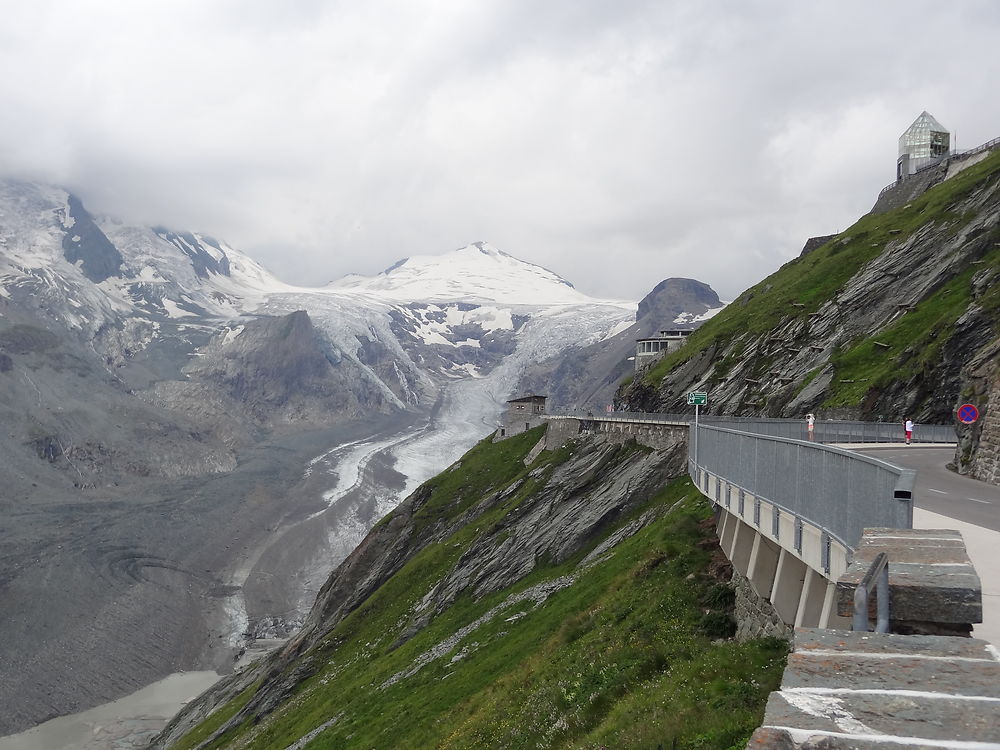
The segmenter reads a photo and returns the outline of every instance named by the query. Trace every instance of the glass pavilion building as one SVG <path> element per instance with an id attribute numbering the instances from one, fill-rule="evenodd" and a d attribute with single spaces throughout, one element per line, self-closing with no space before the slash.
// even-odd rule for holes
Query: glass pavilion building
<path id="1" fill-rule="evenodd" d="M 923 111 L 920 115 L 899 138 L 899 147 L 897 165 L 897 180 L 901 180 L 913 174 L 921 168 L 949 155 L 950 149 L 950 134 L 929 112 Z"/>

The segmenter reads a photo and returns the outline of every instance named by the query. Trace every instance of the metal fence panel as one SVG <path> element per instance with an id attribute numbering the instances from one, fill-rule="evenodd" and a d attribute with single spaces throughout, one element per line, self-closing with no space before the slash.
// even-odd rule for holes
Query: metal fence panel
<path id="1" fill-rule="evenodd" d="M 892 422 L 870 422 L 843 420 L 818 420 L 815 424 L 814 438 L 818 442 L 903 442 L 903 424 Z M 707 424 L 777 437 L 807 440 L 808 436 L 804 419 L 717 416 L 703 413 L 699 420 Z M 694 421 L 694 411 L 682 413 L 608 412 L 590 412 L 576 410 L 555 416 L 608 422 L 689 423 Z M 955 424 L 918 424 L 914 428 L 913 442 L 957 443 Z"/>
<path id="2" fill-rule="evenodd" d="M 896 500 L 892 494 L 904 470 L 885 462 L 829 446 L 797 439 L 732 429 L 713 423 L 699 425 L 697 466 L 727 480 L 738 487 L 822 528 L 850 547 L 856 548 L 865 527 L 910 528 L 912 513 L 912 500 Z M 885 433 L 881 428 L 868 429 L 861 423 L 837 426 L 838 434 L 872 438 Z M 780 431 L 784 428 L 765 422 L 762 429 Z"/>
<path id="3" fill-rule="evenodd" d="M 902 424 L 893 422 L 870 422 L 843 420 L 818 420 L 815 424 L 814 437 L 816 442 L 835 443 L 902 442 L 904 437 Z M 808 440 L 805 419 L 794 419 L 718 416 L 701 414 L 700 421 L 706 424 L 760 434 L 791 439 Z M 695 421 L 693 412 L 677 413 L 607 412 L 595 413 L 577 411 L 562 416 L 606 422 L 689 423 Z M 923 443 L 957 443 L 955 424 L 916 424 L 912 441 Z"/>

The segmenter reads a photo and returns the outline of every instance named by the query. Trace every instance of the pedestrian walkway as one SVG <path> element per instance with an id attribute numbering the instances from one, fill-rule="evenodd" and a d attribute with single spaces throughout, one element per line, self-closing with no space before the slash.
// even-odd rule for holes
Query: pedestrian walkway
<path id="1" fill-rule="evenodd" d="M 983 623 L 974 625 L 973 636 L 987 641 L 1000 649 L 1000 533 L 918 508 L 914 510 L 914 528 L 925 529 L 956 529 L 962 534 L 969 557 L 980 578 L 982 589 Z"/>

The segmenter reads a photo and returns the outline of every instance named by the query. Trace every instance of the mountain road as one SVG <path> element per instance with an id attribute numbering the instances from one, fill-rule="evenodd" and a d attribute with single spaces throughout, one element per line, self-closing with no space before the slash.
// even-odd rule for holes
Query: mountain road
<path id="1" fill-rule="evenodd" d="M 871 445 L 853 448 L 856 452 L 889 462 L 898 466 L 916 470 L 915 503 L 916 507 L 995 531 L 1000 531 L 1000 487 L 957 474 L 947 469 L 946 464 L 954 460 L 955 451 L 954 447 L 911 445 Z"/>

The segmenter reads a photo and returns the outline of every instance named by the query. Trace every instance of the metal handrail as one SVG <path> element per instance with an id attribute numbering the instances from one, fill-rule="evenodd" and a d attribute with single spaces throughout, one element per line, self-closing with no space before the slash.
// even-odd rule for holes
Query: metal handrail
<path id="1" fill-rule="evenodd" d="M 869 596 L 874 580 L 876 585 L 877 619 L 875 633 L 888 633 L 890 616 L 889 603 L 888 555 L 884 552 L 880 552 L 874 559 L 863 577 L 856 587 L 854 595 L 853 630 L 868 632 L 869 616 Z"/>
<path id="2" fill-rule="evenodd" d="M 695 471 L 702 469 L 816 526 L 849 549 L 857 549 L 864 528 L 875 526 L 912 528 L 914 472 L 878 459 L 820 443 L 753 433 L 716 425 L 701 424 L 698 453 L 693 462 Z"/>
<path id="3" fill-rule="evenodd" d="M 849 420 L 820 420 L 815 423 L 814 436 L 816 443 L 862 443 L 903 442 L 902 426 L 892 422 L 868 422 Z M 807 438 L 805 422 L 799 419 L 752 417 L 740 417 L 700 414 L 700 421 L 706 424 L 759 434 L 796 439 Z M 596 412 L 571 411 L 563 414 L 547 414 L 542 416 L 549 419 L 576 419 L 603 422 L 653 424 L 686 424 L 694 421 L 694 413 Z M 953 425 L 918 424 L 913 442 L 956 443 L 958 438 Z"/>

